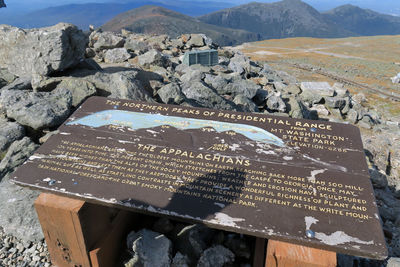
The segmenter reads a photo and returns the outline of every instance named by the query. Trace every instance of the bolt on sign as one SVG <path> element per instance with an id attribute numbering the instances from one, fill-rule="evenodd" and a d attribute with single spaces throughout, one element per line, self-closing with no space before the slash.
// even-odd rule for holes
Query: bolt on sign
<path id="1" fill-rule="evenodd" d="M 93 97 L 88 100 L 59 128 L 59 132 L 42 145 L 12 176 L 16 184 L 107 205 L 128 208 L 136 211 L 202 223 L 212 227 L 265 238 L 269 238 L 364 257 L 383 259 L 388 255 L 358 128 L 351 125 L 319 121 L 302 120 L 250 113 L 243 113 Z"/>

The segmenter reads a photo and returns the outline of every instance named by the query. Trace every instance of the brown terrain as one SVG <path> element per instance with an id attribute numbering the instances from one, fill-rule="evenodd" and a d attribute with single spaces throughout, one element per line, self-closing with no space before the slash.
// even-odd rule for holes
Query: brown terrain
<path id="1" fill-rule="evenodd" d="M 379 111 L 386 117 L 396 121 L 400 121 L 400 84 L 393 84 L 390 78 L 400 72 L 400 36 L 375 36 L 371 37 L 358 37 L 331 39 L 301 38 L 276 39 L 244 44 L 236 47 L 254 60 L 262 61 L 279 70 L 285 71 L 294 76 L 300 81 L 327 81 L 331 83 L 338 82 L 344 83 L 353 94 L 362 92 L 368 100 L 367 104 Z"/>

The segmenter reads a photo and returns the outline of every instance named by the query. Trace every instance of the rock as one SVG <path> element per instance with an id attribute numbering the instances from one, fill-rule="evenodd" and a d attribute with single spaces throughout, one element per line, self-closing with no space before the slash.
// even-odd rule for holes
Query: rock
<path id="1" fill-rule="evenodd" d="M 338 97 L 344 97 L 349 95 L 349 91 L 346 89 L 342 83 L 334 83 L 333 88 L 335 90 L 337 98 Z"/>
<path id="2" fill-rule="evenodd" d="M 397 75 L 391 78 L 391 80 L 393 84 L 397 84 L 400 83 L 400 73 L 397 74 Z"/>
<path id="3" fill-rule="evenodd" d="M 273 82 L 281 82 L 283 81 L 281 77 L 279 77 L 279 76 L 268 64 L 264 64 L 262 70 L 259 72 L 259 76 L 262 77 L 266 78 L 268 81 Z"/>
<path id="4" fill-rule="evenodd" d="M 199 225 L 195 224 L 196 225 L 191 225 L 184 228 L 178 233 L 176 242 L 174 244 L 179 251 L 185 255 L 186 255 L 194 262 L 200 257 L 202 253 L 207 247 L 207 245 L 211 239 L 213 231 L 209 228 L 203 225 Z"/>
<path id="5" fill-rule="evenodd" d="M 57 88 L 63 89 L 61 88 L 68 89 L 72 94 L 72 105 L 73 107 L 77 107 L 85 101 L 88 97 L 96 95 L 97 91 L 95 85 L 90 82 L 87 81 L 83 79 L 73 78 L 67 78 L 60 81 L 62 82 L 58 84 Z"/>
<path id="6" fill-rule="evenodd" d="M 261 87 L 252 81 L 251 80 L 237 79 L 239 80 L 235 80 L 223 87 L 218 87 L 217 92 L 221 95 L 230 95 L 234 97 L 240 94 L 245 96 L 250 99 L 252 99 L 257 93 L 261 88 Z"/>
<path id="7" fill-rule="evenodd" d="M 90 58 L 87 58 L 83 60 L 73 69 L 78 72 L 82 75 L 85 71 L 92 70 L 97 71 L 101 71 L 103 70 L 101 67 L 94 59 Z"/>
<path id="8" fill-rule="evenodd" d="M 180 103 L 176 102 L 185 98 L 179 85 L 175 83 L 171 83 L 169 84 L 164 86 L 160 89 L 157 92 L 164 104 Z"/>
<path id="9" fill-rule="evenodd" d="M 287 85 L 282 82 L 278 81 L 273 83 L 275 89 L 279 92 L 284 92 L 287 86 Z"/>
<path id="10" fill-rule="evenodd" d="M 317 111 L 308 109 L 306 105 L 302 102 L 301 101 L 297 103 L 299 104 L 302 114 L 303 118 L 306 119 L 314 120 L 318 120 L 318 115 Z"/>
<path id="11" fill-rule="evenodd" d="M 311 106 L 315 104 L 319 104 L 323 102 L 324 98 L 323 96 L 317 93 L 309 91 L 303 91 L 300 95 L 300 99 L 307 103 Z"/>
<path id="12" fill-rule="evenodd" d="M 212 89 L 208 87 L 202 82 L 198 81 L 186 83 L 182 85 L 182 93 L 188 98 L 194 100 L 202 106 L 210 108 L 228 110 L 237 110 L 236 106 L 231 102 L 227 100 L 220 96 L 217 92 Z"/>
<path id="13" fill-rule="evenodd" d="M 346 118 L 350 123 L 355 124 L 357 123 L 358 119 L 358 112 L 356 110 L 352 109 L 351 108 L 347 114 L 347 117 Z"/>
<path id="14" fill-rule="evenodd" d="M 291 83 L 293 84 L 290 84 L 286 87 L 284 88 L 283 92 L 284 92 L 290 95 L 299 95 L 301 92 L 301 90 L 299 86 L 295 84 Z"/>
<path id="15" fill-rule="evenodd" d="M 186 44 L 186 46 L 190 48 L 195 47 L 203 47 L 205 45 L 203 37 L 201 34 L 192 34 L 190 35 L 190 39 Z"/>
<path id="16" fill-rule="evenodd" d="M 7 174 L 12 172 L 17 167 L 27 160 L 28 157 L 39 147 L 31 141 L 27 136 L 21 140 L 15 141 L 10 147 L 6 155 L 0 164 L 0 228 L 2 228 L 6 234 L 11 234 L 16 237 L 23 240 L 38 241 L 43 239 L 43 235 L 37 217 L 33 204 L 39 193 L 10 183 L 7 177 L 3 178 Z"/>
<path id="17" fill-rule="evenodd" d="M 11 118 L 17 121 L 19 124 L 30 127 L 36 130 L 57 126 L 63 123 L 65 119 L 69 116 L 72 103 L 72 95 L 70 91 L 66 89 L 59 88 L 51 92 L 37 92 L 37 93 L 29 91 L 16 91 L 10 90 L 5 92 L 3 91 L 0 97 L 0 103 L 5 109 L 7 113 L 7 117 Z"/>
<path id="18" fill-rule="evenodd" d="M 129 51 L 131 51 L 139 55 L 145 53 L 150 50 L 150 48 L 148 44 L 142 41 L 131 38 L 128 38 L 125 43 L 124 47 Z"/>
<path id="19" fill-rule="evenodd" d="M 385 174 L 375 169 L 369 169 L 369 173 L 371 178 L 372 183 L 374 187 L 374 188 L 378 188 L 383 189 L 387 187 L 388 186 L 388 182 Z"/>
<path id="20" fill-rule="evenodd" d="M 37 149 L 37 145 L 32 142 L 28 137 L 26 137 L 18 141 L 13 142 L 9 148 L 6 154 L 0 163 L 0 181 L 6 174 L 11 172 L 17 167 L 27 160 L 30 155 Z"/>
<path id="21" fill-rule="evenodd" d="M 138 78 L 139 72 L 133 70 L 131 71 L 123 71 L 112 73 L 99 72 L 92 76 L 85 78 L 93 83 L 98 90 L 101 95 L 112 97 L 112 98 L 127 99 L 142 101 L 153 102 L 153 100 L 148 92 L 144 88 L 142 84 Z"/>
<path id="22" fill-rule="evenodd" d="M 151 50 L 142 55 L 138 56 L 138 64 L 145 68 L 150 68 L 151 65 L 155 65 L 158 66 L 163 67 L 168 65 L 168 61 L 161 53 L 154 49 Z"/>
<path id="23" fill-rule="evenodd" d="M 169 219 L 165 217 L 162 217 L 156 221 L 153 226 L 153 230 L 156 232 L 164 234 L 166 234 L 170 232 L 174 229 L 174 225 L 172 223 Z"/>
<path id="24" fill-rule="evenodd" d="M 128 236 L 128 247 L 131 251 L 133 257 L 131 266 L 136 267 L 142 266 L 155 267 L 169 267 L 171 263 L 172 242 L 162 234 L 151 231 L 146 229 L 143 229 L 136 233 L 132 231 Z"/>
<path id="25" fill-rule="evenodd" d="M 39 143 L 42 144 L 46 142 L 50 137 L 59 133 L 59 131 L 57 130 L 53 131 L 47 133 L 39 139 Z"/>
<path id="26" fill-rule="evenodd" d="M 87 39 L 83 32 L 73 25 L 64 23 L 60 23 L 54 26 L 46 28 L 33 29 L 25 30 L 6 25 L 0 25 L 0 38 L 2 45 L 6 49 L 0 49 L 0 65 L 6 66 L 11 73 L 17 76 L 29 76 L 33 74 L 48 75 L 55 72 L 59 72 L 72 67 L 79 63 L 84 57 L 87 41 Z"/>
<path id="27" fill-rule="evenodd" d="M 182 82 L 183 83 L 187 83 L 197 81 L 202 81 L 205 77 L 205 73 L 200 70 L 193 70 L 189 69 L 191 70 L 186 71 L 186 73 L 180 77 L 180 79 Z"/>
<path id="28" fill-rule="evenodd" d="M 17 77 L 9 72 L 7 69 L 0 69 L 0 89 L 10 83 L 14 81 Z"/>
<path id="29" fill-rule="evenodd" d="M 3 179 L 0 183 L 0 225 L 4 230 L 5 233 L 10 234 L 20 239 L 27 241 L 39 241 L 44 238 L 41 227 L 34 208 L 34 202 L 39 195 L 40 192 L 21 187 L 13 184 L 7 179 Z"/>
<path id="30" fill-rule="evenodd" d="M 287 105 L 287 108 L 289 112 L 289 116 L 293 118 L 301 119 L 303 118 L 303 114 L 301 106 L 299 102 L 294 98 L 289 98 L 289 101 Z"/>
<path id="31" fill-rule="evenodd" d="M 107 50 L 104 57 L 104 61 L 107 63 L 121 63 L 128 60 L 131 56 L 127 50 L 126 48 L 113 48 L 115 49 Z"/>
<path id="32" fill-rule="evenodd" d="M 229 234 L 231 235 L 228 235 L 227 239 L 224 244 L 227 248 L 231 250 L 237 257 L 241 257 L 243 258 L 250 259 L 252 253 L 251 252 L 249 245 L 244 238 L 234 234 Z"/>
<path id="33" fill-rule="evenodd" d="M 197 267 L 222 267 L 226 265 L 226 264 L 230 264 L 234 262 L 235 258 L 235 255 L 228 249 L 220 245 L 215 246 L 204 251 L 200 258 L 198 262 Z"/>
<path id="34" fill-rule="evenodd" d="M 123 47 L 125 42 L 124 38 L 119 36 L 114 33 L 110 32 L 103 32 L 95 31 L 90 34 L 89 39 L 89 46 L 95 49 L 95 51 L 100 51 L 104 49 L 110 49 Z"/>
<path id="35" fill-rule="evenodd" d="M 1 124 L 0 131 L 0 154 L 6 151 L 11 144 L 15 141 L 20 139 L 25 135 L 25 131 L 23 127 L 17 123 L 15 122 L 9 122 L 5 120 L 0 119 L 0 126 Z M 0 155 L 0 159 L 1 161 L 1 157 Z"/>
<path id="36" fill-rule="evenodd" d="M 303 92 L 309 92 L 312 94 L 316 94 L 322 96 L 334 96 L 335 91 L 334 90 L 327 82 L 302 82 L 300 86 Z"/>
<path id="37" fill-rule="evenodd" d="M 31 83 L 31 77 L 24 76 L 18 78 L 6 86 L 5 85 L 2 89 L 3 92 L 9 90 L 25 90 L 30 89 L 32 88 Z"/>
<path id="38" fill-rule="evenodd" d="M 355 95 L 352 98 L 353 101 L 358 104 L 362 104 L 362 103 L 366 102 L 366 98 L 364 94 L 363 93 L 359 93 Z"/>
<path id="39" fill-rule="evenodd" d="M 319 117 L 325 117 L 329 115 L 330 113 L 326 108 L 324 105 L 320 104 L 316 105 L 309 109 L 311 110 L 315 110 L 318 114 Z"/>
<path id="40" fill-rule="evenodd" d="M 325 105 L 330 108 L 336 109 L 340 109 L 341 110 L 345 107 L 346 103 L 346 99 L 338 97 L 325 97 Z"/>
<path id="41" fill-rule="evenodd" d="M 247 57 L 242 54 L 238 53 L 236 53 L 233 58 L 230 59 L 230 62 L 228 66 L 232 71 L 237 73 L 239 74 L 250 73 L 251 69 L 250 61 Z"/>
<path id="42" fill-rule="evenodd" d="M 208 74 L 209 73 L 205 74 L 205 78 L 204 81 L 210 86 L 211 86 L 219 92 L 224 92 L 225 88 L 226 87 L 228 83 L 227 79 L 226 79 L 220 75 L 216 75 Z"/>
<path id="43" fill-rule="evenodd" d="M 179 252 L 178 251 L 172 261 L 171 267 L 189 267 L 189 259 L 188 257 L 184 255 Z"/>
<path id="44" fill-rule="evenodd" d="M 85 53 L 85 58 L 92 58 L 96 56 L 96 51 L 95 53 L 94 49 L 90 48 L 86 48 Z"/>
<path id="45" fill-rule="evenodd" d="M 370 116 L 366 115 L 363 116 L 363 117 L 358 123 L 360 126 L 366 129 L 372 129 L 372 128 L 375 124 L 373 120 Z"/>
<path id="46" fill-rule="evenodd" d="M 255 103 L 251 100 L 245 96 L 241 94 L 238 94 L 233 100 L 234 103 L 242 109 L 242 111 L 249 112 L 258 112 L 259 110 Z"/>
<path id="47" fill-rule="evenodd" d="M 282 112 L 282 113 L 286 111 L 286 105 L 282 99 L 279 94 L 273 93 L 275 94 L 271 94 L 268 96 L 266 105 L 268 109 L 268 110 L 273 111 Z"/>
<path id="48" fill-rule="evenodd" d="M 388 259 L 386 267 L 400 267 L 400 258 L 396 258 L 392 257 Z M 400 80 L 400 77 L 399 78 Z"/>

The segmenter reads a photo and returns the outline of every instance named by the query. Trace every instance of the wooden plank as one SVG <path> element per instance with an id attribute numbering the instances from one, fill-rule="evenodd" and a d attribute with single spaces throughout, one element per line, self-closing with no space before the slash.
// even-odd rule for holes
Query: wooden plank
<path id="1" fill-rule="evenodd" d="M 307 247 L 273 240 L 269 240 L 268 242 L 266 262 L 266 267 L 336 267 L 337 265 L 336 253 L 328 251 L 312 248 Z"/>
<path id="2" fill-rule="evenodd" d="M 93 250 L 91 250 L 89 254 L 92 265 L 92 267 L 101 267 L 114 266 L 117 259 L 121 250 L 121 248 L 124 243 L 127 227 L 130 223 L 134 217 L 138 217 L 140 215 L 130 212 L 121 210 L 116 217 L 113 222 L 112 227 L 107 235 L 96 244 Z"/>
<path id="3" fill-rule="evenodd" d="M 254 253 L 253 263 L 253 267 L 264 267 L 265 261 L 265 254 L 266 242 L 267 240 L 263 238 L 259 238 L 257 237 L 256 239 Z"/>
<path id="4" fill-rule="evenodd" d="M 59 267 L 75 266 L 80 267 L 91 267 L 89 256 L 89 251 L 97 242 L 110 226 L 112 217 L 114 211 L 107 207 L 91 204 L 83 201 L 46 193 L 42 193 L 35 201 L 35 206 L 42 228 L 51 258 L 53 264 Z"/>

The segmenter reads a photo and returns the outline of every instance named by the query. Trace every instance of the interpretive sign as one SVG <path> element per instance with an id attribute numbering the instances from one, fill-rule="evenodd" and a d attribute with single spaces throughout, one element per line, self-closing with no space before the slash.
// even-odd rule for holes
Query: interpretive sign
<path id="1" fill-rule="evenodd" d="M 169 216 L 186 220 L 204 223 L 211 227 L 356 255 L 381 259 L 385 258 L 387 251 L 361 141 L 359 130 L 354 126 L 329 122 L 300 120 L 261 114 L 232 112 L 93 97 L 86 101 L 59 129 L 59 133 L 53 136 L 22 166 L 14 173 L 13 178 L 17 184 L 96 202 L 129 208 L 138 211 Z"/>

